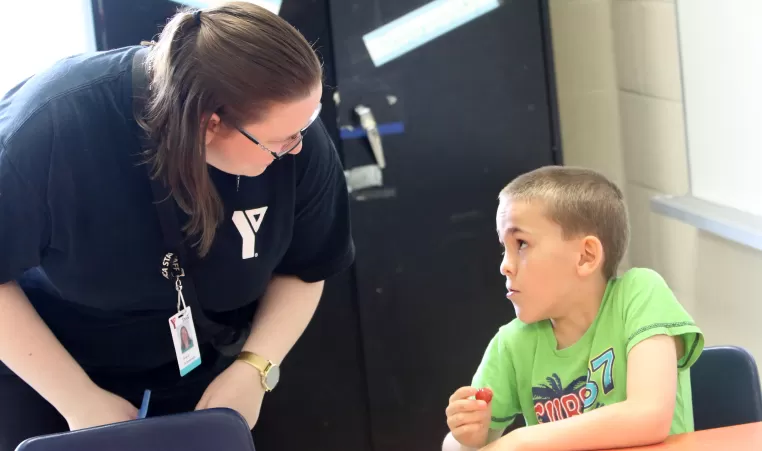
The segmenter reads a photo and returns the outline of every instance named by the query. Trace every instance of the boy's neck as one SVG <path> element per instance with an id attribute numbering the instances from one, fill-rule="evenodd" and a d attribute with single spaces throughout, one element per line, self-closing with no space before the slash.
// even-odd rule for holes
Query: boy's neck
<path id="1" fill-rule="evenodd" d="M 557 348 L 560 350 L 571 346 L 579 340 L 587 331 L 593 323 L 597 315 L 608 283 L 596 283 L 591 285 L 588 289 L 582 289 L 574 299 L 570 299 L 567 304 L 568 308 L 566 314 L 550 319 L 557 342 Z"/>

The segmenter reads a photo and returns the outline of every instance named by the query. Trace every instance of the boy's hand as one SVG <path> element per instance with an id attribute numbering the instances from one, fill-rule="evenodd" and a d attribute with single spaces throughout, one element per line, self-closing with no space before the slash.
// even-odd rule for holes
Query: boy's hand
<path id="1" fill-rule="evenodd" d="M 473 387 L 463 387 L 459 389 L 450 397 L 449 404 L 446 410 L 447 419 L 447 423 L 453 437 L 462 445 L 473 448 L 480 448 L 484 446 L 487 441 L 491 417 L 491 408 L 485 401 L 479 400 L 469 399 L 477 393 L 478 389 Z"/>

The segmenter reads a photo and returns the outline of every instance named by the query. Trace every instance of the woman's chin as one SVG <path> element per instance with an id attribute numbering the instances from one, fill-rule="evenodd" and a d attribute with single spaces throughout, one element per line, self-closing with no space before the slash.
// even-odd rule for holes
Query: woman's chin
<path id="1" fill-rule="evenodd" d="M 269 166 L 269 165 L 260 167 L 252 168 L 248 168 L 246 172 L 245 173 L 241 173 L 240 175 L 248 177 L 256 177 L 262 174 L 266 171 Z"/>
<path id="2" fill-rule="evenodd" d="M 262 165 L 238 166 L 234 165 L 222 164 L 216 161 L 211 161 L 207 158 L 207 164 L 221 171 L 234 176 L 251 177 L 255 177 L 260 175 L 266 171 L 270 164 Z"/>

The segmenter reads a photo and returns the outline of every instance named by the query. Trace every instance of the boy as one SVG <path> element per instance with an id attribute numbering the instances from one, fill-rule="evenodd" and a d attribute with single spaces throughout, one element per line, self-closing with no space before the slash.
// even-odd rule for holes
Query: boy
<path id="1" fill-rule="evenodd" d="M 505 250 L 500 270 L 506 278 L 507 296 L 513 304 L 518 318 L 500 328 L 487 349 L 470 387 L 462 387 L 452 395 L 446 412 L 450 432 L 443 443 L 443 450 L 591 450 L 646 445 L 663 441 L 668 435 L 694 430 L 689 369 L 703 350 L 703 335 L 660 276 L 647 269 L 631 269 L 617 279 L 616 272 L 627 245 L 629 229 L 621 191 L 606 178 L 590 170 L 565 167 L 545 167 L 518 177 L 501 191 L 496 219 L 499 238 Z M 480 386 L 492 388 L 494 396 L 490 403 L 472 398 Z M 500 438 L 518 415 L 523 415 L 527 425 Z"/>

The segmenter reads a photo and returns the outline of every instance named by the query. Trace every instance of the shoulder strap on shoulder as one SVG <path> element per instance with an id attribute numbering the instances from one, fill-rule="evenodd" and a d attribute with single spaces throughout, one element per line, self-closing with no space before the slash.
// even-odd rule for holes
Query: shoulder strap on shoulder
<path id="1" fill-rule="evenodd" d="M 176 203 L 169 188 L 160 177 L 151 177 L 150 168 L 148 175 L 151 180 L 151 186 L 164 241 L 166 255 L 174 254 L 174 262 L 182 275 L 182 290 L 186 304 L 192 308 L 195 325 L 200 340 L 226 343 L 234 332 L 231 328 L 212 321 L 206 316 L 198 300 L 197 294 L 191 275 L 183 264 L 187 263 L 187 251 L 181 227 L 178 220 Z M 133 112 L 136 118 L 143 114 L 149 91 L 145 62 L 149 49 L 143 48 L 134 53 L 132 72 Z M 144 151 L 149 148 L 149 140 L 147 135 L 142 134 L 140 140 Z M 166 267 L 166 262 L 161 262 L 161 266 L 157 264 L 157 270 Z M 172 283 L 172 278 L 165 275 Z"/>

